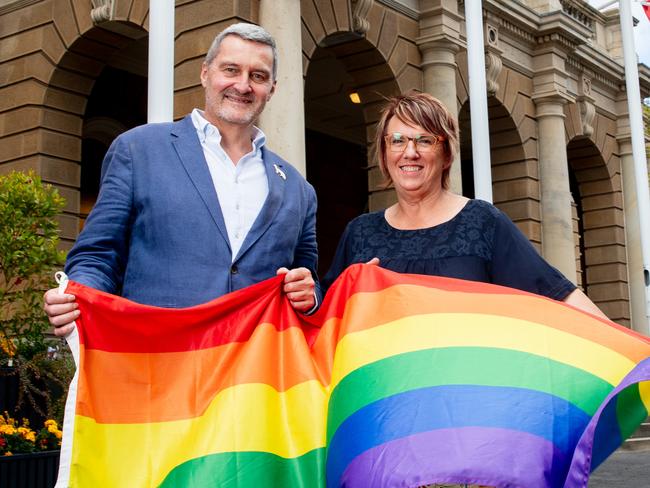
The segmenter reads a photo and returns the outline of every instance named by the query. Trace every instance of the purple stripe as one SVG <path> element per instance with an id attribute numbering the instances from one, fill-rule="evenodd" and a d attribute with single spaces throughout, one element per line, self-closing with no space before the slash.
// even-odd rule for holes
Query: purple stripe
<path id="1" fill-rule="evenodd" d="M 540 437 L 523 432 L 496 428 L 466 427 L 454 429 L 440 429 L 410 436 L 385 443 L 362 453 L 349 464 L 342 477 L 340 486 L 351 488 L 388 486 L 419 486 L 435 483 L 473 483 L 491 486 L 519 486 L 529 488 L 562 486 L 570 460 L 555 449 L 552 443 Z"/>

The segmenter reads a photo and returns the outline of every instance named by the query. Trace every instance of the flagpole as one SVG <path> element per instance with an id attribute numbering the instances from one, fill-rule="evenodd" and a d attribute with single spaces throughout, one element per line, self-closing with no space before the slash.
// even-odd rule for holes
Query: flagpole
<path id="1" fill-rule="evenodd" d="M 648 174 L 644 140 L 640 90 L 639 85 L 637 57 L 635 52 L 633 32 L 633 20 L 631 10 L 630 0 L 619 0 L 620 21 L 623 45 L 626 88 L 635 176 L 643 262 L 646 309 L 646 327 L 644 333 L 650 336 L 650 191 L 648 181 Z"/>
<path id="2" fill-rule="evenodd" d="M 175 4 L 174 0 L 149 0 L 149 48 L 148 71 L 148 122 L 168 122 L 173 120 L 174 64 L 174 10 Z"/>
<path id="3" fill-rule="evenodd" d="M 475 198 L 489 202 L 493 202 L 488 115 L 483 33 L 482 2 L 478 0 L 465 0 L 465 13 L 470 104 L 470 110 Z"/>

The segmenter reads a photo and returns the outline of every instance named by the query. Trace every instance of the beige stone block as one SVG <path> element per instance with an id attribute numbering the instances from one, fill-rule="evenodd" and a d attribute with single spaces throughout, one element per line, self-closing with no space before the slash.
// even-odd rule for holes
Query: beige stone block
<path id="1" fill-rule="evenodd" d="M 192 111 L 195 107 L 203 108 L 205 104 L 205 100 L 204 91 L 201 85 L 198 85 L 197 87 L 176 91 L 174 95 L 174 119 L 178 119 L 183 117 Z"/>
<path id="2" fill-rule="evenodd" d="M 132 22 L 139 26 L 143 26 L 148 15 L 149 9 L 149 2 L 146 0 L 133 0 L 131 10 L 129 17 Z M 176 5 L 180 4 L 177 0 Z M 175 31 L 178 32 L 178 30 Z"/>
<path id="3" fill-rule="evenodd" d="M 610 320 L 614 321 L 625 327 L 630 328 L 630 323 L 629 319 L 630 315 L 629 310 L 629 301 L 625 300 L 613 300 L 611 301 L 598 301 L 596 304 Z"/>
<path id="4" fill-rule="evenodd" d="M 33 154 L 37 153 L 39 148 L 39 137 L 37 131 L 31 131 L 18 134 L 0 139 L 0 162 L 4 162 L 9 161 Z"/>
<path id="5" fill-rule="evenodd" d="M 88 100 L 86 96 L 75 94 L 55 88 L 50 88 L 46 93 L 44 100 L 44 104 L 50 107 L 80 115 L 85 114 L 86 105 Z"/>
<path id="6" fill-rule="evenodd" d="M 491 160 L 496 164 L 502 164 L 522 161 L 530 158 L 526 158 L 524 151 L 522 151 L 522 146 L 516 145 L 518 146 L 494 147 L 491 150 Z"/>
<path id="7" fill-rule="evenodd" d="M 81 136 L 82 132 L 83 118 L 77 115 L 59 111 L 44 107 L 42 113 L 42 127 L 77 136 Z"/>
<path id="8" fill-rule="evenodd" d="M 515 200 L 527 198 L 531 198 L 535 200 L 539 200 L 539 185 L 537 181 L 532 179 L 519 179 L 517 180 L 513 180 L 501 182 L 493 184 L 493 191 L 504 196 L 503 200 Z"/>
<path id="9" fill-rule="evenodd" d="M 540 252 L 542 248 L 538 245 L 541 244 L 541 225 L 537 222 L 529 220 L 519 221 L 515 222 L 516 225 L 520 230 L 532 243 L 537 244 L 536 249 Z"/>
<path id="10" fill-rule="evenodd" d="M 371 84 L 380 83 L 393 78 L 393 75 L 388 64 L 383 63 L 375 66 L 349 72 L 356 80 L 364 80 L 364 84 Z M 365 99 L 361 99 L 365 102 Z"/>
<path id="11" fill-rule="evenodd" d="M 0 174 L 3 175 L 8 174 L 14 171 L 28 173 L 26 172 L 33 171 L 37 175 L 41 176 L 40 165 L 37 160 L 33 158 L 29 160 L 16 160 L 8 162 L 0 163 Z"/>
<path id="12" fill-rule="evenodd" d="M 378 45 L 377 46 L 378 50 L 382 53 L 385 59 L 390 59 L 393 50 L 397 43 L 398 37 L 398 20 L 397 22 L 398 15 L 391 11 L 387 11 L 384 16 Z"/>
<path id="13" fill-rule="evenodd" d="M 414 42 L 420 34 L 420 30 L 418 24 L 418 22 L 408 17 L 400 15 L 398 18 L 398 32 L 400 37 L 407 39 Z"/>
<path id="14" fill-rule="evenodd" d="M 623 282 L 627 281 L 627 271 L 625 265 L 621 263 L 610 263 L 606 264 L 589 266 L 587 270 L 587 282 L 591 285 L 602 283 L 606 283 L 622 281 Z"/>
<path id="15" fill-rule="evenodd" d="M 54 65 L 46 58 L 42 52 L 38 52 L 0 64 L 0 86 L 5 86 L 29 79 L 34 78 L 46 84 L 50 78 L 51 74 L 54 69 Z"/>
<path id="16" fill-rule="evenodd" d="M 67 187 L 53 185 L 57 190 L 60 195 L 65 199 L 64 212 L 73 213 L 79 213 L 79 190 Z"/>
<path id="17" fill-rule="evenodd" d="M 229 22 L 219 22 L 191 31 L 180 34 L 177 38 L 174 44 L 174 62 L 176 67 L 182 63 L 189 60 L 193 60 L 198 58 L 203 61 L 215 37 L 231 23 Z"/>
<path id="18" fill-rule="evenodd" d="M 517 131 L 514 127 L 511 120 L 509 120 L 510 126 L 508 129 L 493 133 L 491 129 L 489 138 L 490 140 L 490 144 L 492 148 L 500 148 L 508 146 L 519 146 L 522 142 Z"/>
<path id="19" fill-rule="evenodd" d="M 590 247 L 585 250 L 585 259 L 588 266 L 609 263 L 621 263 L 625 264 L 627 259 L 625 247 L 622 245 L 610 245 L 595 247 Z"/>
<path id="20" fill-rule="evenodd" d="M 394 190 L 387 190 L 383 191 L 375 192 L 370 193 L 369 198 L 369 209 L 371 212 L 383 209 L 388 207 L 396 203 L 397 199 L 396 195 Z"/>
<path id="21" fill-rule="evenodd" d="M 522 161 L 518 161 L 501 164 L 496 164 L 493 160 L 492 165 L 492 174 L 493 182 L 498 182 L 508 180 L 523 178 L 538 180 L 538 165 L 536 160 L 526 160 Z"/>
<path id="22" fill-rule="evenodd" d="M 2 39 L 0 46 L 0 62 L 4 62 L 42 50 L 43 31 L 51 26 L 47 24 L 37 28 L 17 33 L 15 35 Z"/>
<path id="23" fill-rule="evenodd" d="M 80 34 L 77 28 L 74 11 L 70 2 L 62 1 L 54 1 L 52 5 L 52 18 L 56 27 L 57 31 L 61 37 L 65 46 L 69 47 L 75 40 L 79 38 Z"/>
<path id="24" fill-rule="evenodd" d="M 78 235 L 79 231 L 79 224 L 78 217 L 68 214 L 60 214 L 57 218 L 59 224 L 60 234 L 59 234 L 62 239 L 71 240 L 75 239 Z"/>
<path id="25" fill-rule="evenodd" d="M 423 72 L 418 68 L 411 65 L 406 65 L 404 69 L 397 77 L 398 86 L 396 87 L 399 92 L 406 92 L 410 90 L 414 90 L 423 91 Z M 391 91 L 382 92 L 386 94 L 393 94 L 394 86 L 392 81 L 389 81 Z"/>
<path id="26" fill-rule="evenodd" d="M 368 172 L 368 187 L 370 191 L 378 191 L 382 190 L 381 186 L 384 180 L 383 176 L 378 166 L 373 166 Z"/>
<path id="27" fill-rule="evenodd" d="M 40 166 L 42 178 L 49 182 L 76 188 L 80 187 L 80 165 L 78 162 L 41 155 L 38 155 L 31 158 L 37 161 Z"/>
<path id="28" fill-rule="evenodd" d="M 516 126 L 519 127 L 524 123 L 525 119 L 529 119 L 534 122 L 535 120 L 536 112 L 534 103 L 530 97 L 522 93 L 518 93 L 513 108 L 511 112 L 511 116 Z"/>
<path id="29" fill-rule="evenodd" d="M 567 140 L 570 141 L 577 135 L 582 135 L 583 131 L 582 128 L 582 124 L 579 111 L 577 104 L 573 103 L 569 103 L 564 106 L 565 119 L 564 122 L 566 133 Z"/>
<path id="30" fill-rule="evenodd" d="M 398 38 L 396 47 L 392 51 L 388 64 L 392 70 L 393 73 L 397 73 L 401 71 L 408 61 L 408 57 L 409 47 L 412 46 L 417 50 L 417 47 L 413 45 L 407 40 Z"/>
<path id="31" fill-rule="evenodd" d="M 231 18 L 235 15 L 235 1 L 231 0 L 216 2 L 209 0 L 201 0 L 175 7 L 175 27 L 176 35 L 208 25 Z"/>
<path id="32" fill-rule="evenodd" d="M 605 209 L 595 210 L 583 213 L 583 224 L 585 229 L 592 229 L 613 226 L 624 227 L 624 214 L 622 210 L 609 208 L 611 209 Z"/>
<path id="33" fill-rule="evenodd" d="M 61 88 L 84 96 L 90 95 L 95 82 L 95 78 L 87 75 L 65 69 L 56 69 L 53 73 L 49 84 L 53 87 Z"/>
<path id="34" fill-rule="evenodd" d="M 621 180 L 620 175 L 615 175 L 610 179 L 606 179 L 595 181 L 584 182 L 579 185 L 581 194 L 583 198 L 587 196 L 603 194 L 612 192 L 621 191 Z"/>
<path id="35" fill-rule="evenodd" d="M 51 22 L 52 17 L 52 6 L 50 1 L 40 1 L 13 11 L 1 16 L 0 22 L 1 30 L 0 37 L 5 38 L 11 35 L 37 27 Z"/>
<path id="36" fill-rule="evenodd" d="M 523 200 L 499 202 L 497 206 L 502 211 L 507 214 L 509 218 L 515 222 L 523 220 L 533 220 L 537 222 L 541 222 L 540 207 L 539 202 L 531 199 L 525 199 Z"/>
<path id="37" fill-rule="evenodd" d="M 301 0 L 300 5 L 301 11 L 301 15 L 303 22 L 303 28 L 306 27 L 309 33 L 310 37 L 314 40 L 315 44 L 319 44 L 325 37 L 325 30 L 315 6 L 312 0 Z"/>
<path id="38" fill-rule="evenodd" d="M 351 24 L 352 20 L 349 15 L 350 11 L 349 2 L 346 0 L 332 0 L 332 6 L 334 9 L 334 16 L 336 19 L 336 24 L 340 30 L 345 31 L 352 30 Z"/>
<path id="39" fill-rule="evenodd" d="M 629 300 L 628 291 L 628 286 L 626 282 L 619 281 L 619 282 L 604 283 L 600 284 L 588 285 L 588 295 L 596 303 L 601 302 L 619 300 Z"/>
<path id="40" fill-rule="evenodd" d="M 76 161 L 80 160 L 81 154 L 81 137 L 44 130 L 39 131 L 41 135 L 40 150 L 42 153 L 47 155 Z"/>
<path id="41" fill-rule="evenodd" d="M 91 16 L 92 3 L 85 0 L 71 0 L 74 9 L 75 17 L 79 30 L 82 35 L 90 30 L 94 27 Z"/>
<path id="42" fill-rule="evenodd" d="M 581 184 L 587 182 L 608 179 L 609 175 L 607 169 L 604 165 L 598 166 L 582 170 L 576 170 L 575 174 L 577 181 Z"/>
<path id="43" fill-rule="evenodd" d="M 330 0 L 326 1 L 316 2 L 316 7 L 322 23 L 324 27 L 326 35 L 332 34 L 338 31 L 338 28 L 333 8 Z"/>
<path id="44" fill-rule="evenodd" d="M 136 34 L 126 35 L 129 32 L 123 28 L 124 34 L 113 30 L 109 30 L 105 28 L 96 28 L 91 30 L 84 35 L 84 39 L 90 40 L 94 42 L 110 46 L 116 50 L 120 50 L 128 47 L 134 41 L 133 36 Z M 142 29 L 131 26 L 130 28 L 132 33 L 139 32 L 139 38 L 145 37 L 147 33 Z M 74 49 L 83 54 L 87 51 L 83 49 Z"/>
<path id="45" fill-rule="evenodd" d="M 369 23 L 369 30 L 366 34 L 366 38 L 372 45 L 377 46 L 379 41 L 379 37 L 381 29 L 381 26 L 386 9 L 377 2 L 373 2 L 373 5 L 370 10 L 368 14 L 367 19 Z"/>
<path id="46" fill-rule="evenodd" d="M 581 201 L 583 211 L 586 211 L 602 209 L 614 207 L 614 208 L 623 209 L 623 198 L 621 192 L 612 192 L 605 194 L 583 197 Z"/>
<path id="47" fill-rule="evenodd" d="M 305 62 L 309 63 L 309 60 L 313 55 L 317 47 L 317 46 L 308 29 L 303 22 L 301 25 L 302 52 L 303 56 L 303 73 L 306 77 L 306 70 L 307 66 Z"/>
<path id="48" fill-rule="evenodd" d="M 77 53 L 72 51 L 68 51 L 59 64 L 60 69 L 68 70 L 82 74 L 94 78 L 98 77 L 105 66 L 105 63 L 97 60 Z"/>
<path id="49" fill-rule="evenodd" d="M 200 85 L 200 75 L 203 58 L 194 58 L 196 59 L 189 60 L 177 65 L 174 71 L 174 86 L 175 90 L 183 90 L 195 87 Z"/>
<path id="50" fill-rule="evenodd" d="M 519 132 L 521 139 L 523 143 L 528 143 L 528 141 L 533 140 L 537 141 L 537 125 L 535 119 L 528 117 L 524 117 L 518 125 L 517 128 Z"/>
<path id="51" fill-rule="evenodd" d="M 591 229 L 584 231 L 584 240 L 586 248 L 590 248 L 593 246 L 601 246 L 618 244 L 625 246 L 625 233 L 623 228 L 619 227 L 605 227 L 603 228 Z"/>
<path id="52" fill-rule="evenodd" d="M 21 132 L 38 127 L 41 122 L 41 111 L 36 106 L 19 107 L 18 109 L 0 114 L 0 133 L 4 136 Z"/>

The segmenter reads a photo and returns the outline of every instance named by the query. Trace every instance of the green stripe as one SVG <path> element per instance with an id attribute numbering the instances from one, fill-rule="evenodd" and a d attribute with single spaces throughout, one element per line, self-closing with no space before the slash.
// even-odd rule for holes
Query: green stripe
<path id="1" fill-rule="evenodd" d="M 361 408 L 383 398 L 415 389 L 435 386 L 459 384 L 468 385 L 521 387 L 548 393 L 564 399 L 592 416 L 606 396 L 613 388 L 610 384 L 586 371 L 543 357 L 523 352 L 496 348 L 453 347 L 449 348 L 436 348 L 396 355 L 364 366 L 347 375 L 335 388 L 329 401 L 327 435 L 328 442 L 339 426 L 346 418 Z"/>
<path id="2" fill-rule="evenodd" d="M 260 487 L 267 486 L 278 487 L 315 488 L 324 486 L 324 459 L 325 453 L 324 448 L 318 448 L 296 458 L 284 458 L 270 453 L 260 452 L 233 452 L 214 454 L 190 460 L 178 466 L 171 471 L 160 486 L 169 488 L 188 487 Z"/>
<path id="3" fill-rule="evenodd" d="M 616 408 L 617 418 L 621 434 L 621 442 L 630 437 L 639 426 L 648 416 L 648 412 L 640 396 L 639 388 L 639 384 L 637 383 L 628 387 L 619 393 L 616 400 Z"/>

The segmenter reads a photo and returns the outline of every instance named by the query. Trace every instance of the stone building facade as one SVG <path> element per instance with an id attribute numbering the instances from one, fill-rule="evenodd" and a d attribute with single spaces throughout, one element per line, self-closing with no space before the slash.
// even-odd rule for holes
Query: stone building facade
<path id="1" fill-rule="evenodd" d="M 494 203 L 505 211 L 550 262 L 579 284 L 613 321 L 645 331 L 643 275 L 618 12 L 603 14 L 580 0 L 483 0 L 489 124 Z M 237 20 L 260 23 L 279 38 L 280 72 L 278 91 L 261 121 L 271 147 L 304 168 L 319 197 L 318 232 L 324 270 L 345 223 L 360 212 L 381 208 L 395 201 L 393 191 L 380 189 L 380 176 L 369 145 L 384 97 L 412 89 L 426 91 L 441 99 L 460 118 L 462 151 L 452 170 L 452 189 L 473 197 L 472 156 L 463 1 L 456 0 L 176 0 L 175 17 L 174 117 L 178 119 L 204 103 L 198 74 L 203 58 L 216 33 Z M 122 131 L 146 121 L 147 94 L 148 0 L 0 0 L 0 172 L 32 169 L 58 188 L 68 202 L 60 221 L 64 246 L 71 246 L 97 194 L 101 159 L 111 141 Z M 650 92 L 650 69 L 640 65 L 642 94 Z M 350 94 L 358 94 L 358 103 L 353 103 Z"/>

